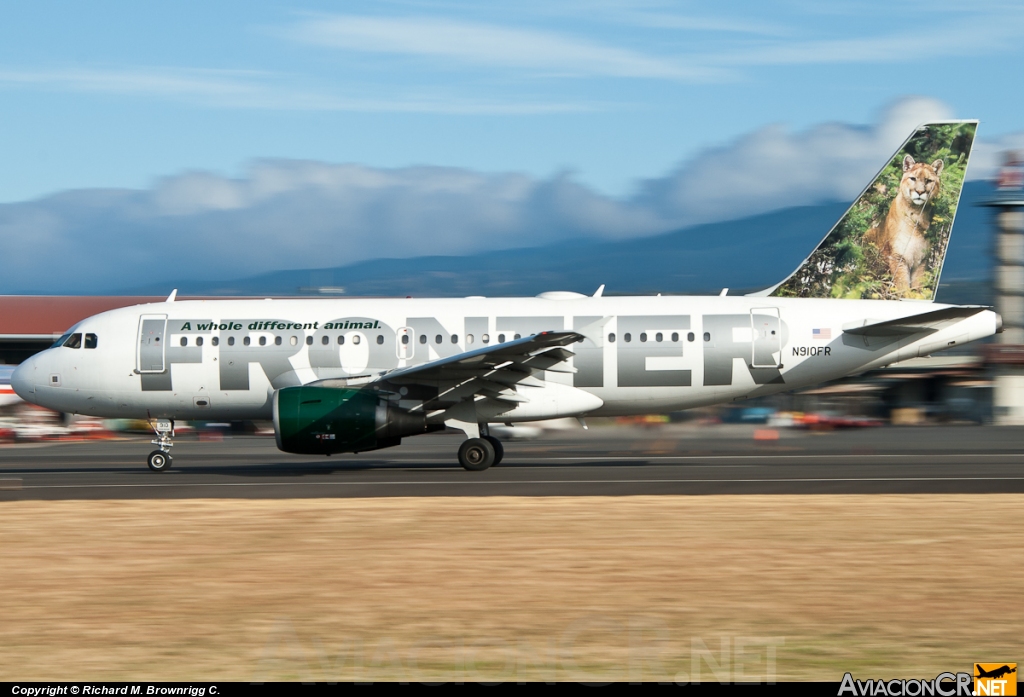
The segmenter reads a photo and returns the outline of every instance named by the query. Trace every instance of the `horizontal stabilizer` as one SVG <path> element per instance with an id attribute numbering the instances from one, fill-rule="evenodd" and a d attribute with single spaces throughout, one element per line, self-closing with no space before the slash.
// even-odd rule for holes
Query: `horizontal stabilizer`
<path id="1" fill-rule="evenodd" d="M 922 333 L 928 333 L 936 331 L 947 323 L 967 318 L 992 308 L 984 306 L 954 306 L 901 318 L 881 321 L 868 319 L 861 322 L 844 325 L 843 329 L 844 333 L 865 336 L 898 336 Z"/>

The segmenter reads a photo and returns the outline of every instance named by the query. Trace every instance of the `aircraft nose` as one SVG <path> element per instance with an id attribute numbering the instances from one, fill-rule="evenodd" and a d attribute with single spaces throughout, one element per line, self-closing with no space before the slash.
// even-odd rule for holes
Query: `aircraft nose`
<path id="1" fill-rule="evenodd" d="M 37 357 L 32 356 L 18 366 L 13 373 L 11 377 L 11 385 L 15 393 L 22 399 L 26 401 L 31 401 L 30 396 L 34 395 L 36 387 L 35 380 L 37 369 Z"/>

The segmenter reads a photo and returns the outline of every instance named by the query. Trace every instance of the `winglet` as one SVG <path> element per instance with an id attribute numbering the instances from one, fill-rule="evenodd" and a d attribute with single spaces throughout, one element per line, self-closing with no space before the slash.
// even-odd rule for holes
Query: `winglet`
<path id="1" fill-rule="evenodd" d="M 174 289 L 170 294 L 165 302 L 166 302 L 170 303 L 175 301 L 178 290 L 179 289 Z"/>
<path id="2" fill-rule="evenodd" d="M 601 284 L 600 286 L 593 295 L 592 297 L 602 297 L 605 289 L 605 284 Z"/>

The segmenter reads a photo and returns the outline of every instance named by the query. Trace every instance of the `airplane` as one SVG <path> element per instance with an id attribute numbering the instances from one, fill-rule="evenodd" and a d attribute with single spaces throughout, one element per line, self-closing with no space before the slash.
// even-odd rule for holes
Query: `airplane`
<path id="1" fill-rule="evenodd" d="M 166 301 L 108 311 L 78 322 L 50 348 L 22 362 L 12 377 L 13 389 L 26 401 L 62 412 L 149 420 L 157 434 L 146 464 L 155 472 L 170 468 L 175 421 L 272 419 L 278 447 L 288 453 L 328 455 L 363 452 L 400 445 L 403 438 L 452 427 L 466 434 L 456 458 L 466 470 L 480 471 L 502 462 L 504 445 L 489 432 L 489 424 L 510 424 L 559 418 L 659 413 L 728 402 L 802 388 L 962 345 L 1001 332 L 1002 320 L 991 308 L 933 303 L 978 121 L 926 123 L 915 130 L 803 263 L 780 283 L 750 295 L 613 297 L 554 291 L 527 298 L 251 299 L 176 301 L 176 290 Z"/>
<path id="2" fill-rule="evenodd" d="M 986 671 L 976 664 L 976 670 L 977 674 L 973 677 L 980 678 L 990 678 L 997 679 L 1016 672 L 1016 667 L 1011 668 L 1009 665 L 1004 665 L 990 671 Z"/>

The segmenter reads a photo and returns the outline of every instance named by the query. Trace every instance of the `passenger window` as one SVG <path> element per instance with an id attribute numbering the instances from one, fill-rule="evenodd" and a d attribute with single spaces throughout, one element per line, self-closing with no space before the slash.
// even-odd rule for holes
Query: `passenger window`
<path id="1" fill-rule="evenodd" d="M 435 339 L 435 343 L 437 344 L 441 344 L 443 340 L 443 339 L 442 335 L 436 335 Z"/>
<path id="2" fill-rule="evenodd" d="M 197 337 L 196 341 L 196 345 L 200 347 L 203 345 L 204 341 L 203 337 L 199 336 L 201 337 Z M 87 337 L 87 344 L 88 342 L 88 335 Z"/>
<path id="3" fill-rule="evenodd" d="M 616 337 L 615 333 L 609 333 L 608 336 L 608 342 L 611 343 L 615 343 L 616 339 Z"/>
<path id="4" fill-rule="evenodd" d="M 63 346 L 68 348 L 77 349 L 81 348 L 82 344 L 82 334 L 78 333 L 70 335 L 66 341 L 64 342 Z"/>
<path id="5" fill-rule="evenodd" d="M 344 335 L 340 335 L 337 337 L 337 341 L 338 345 L 342 345 L 345 343 L 345 339 Z"/>
<path id="6" fill-rule="evenodd" d="M 481 337 L 481 339 L 484 344 L 488 344 L 490 339 L 489 334 L 484 333 Z"/>
<path id="7" fill-rule="evenodd" d="M 384 343 L 384 339 L 383 335 L 378 335 L 376 341 L 377 345 L 381 345 Z"/>
<path id="8" fill-rule="evenodd" d="M 235 342 L 235 337 L 231 336 L 228 339 L 228 345 L 230 346 L 234 346 Z"/>
<path id="9" fill-rule="evenodd" d="M 646 342 L 647 340 L 647 334 L 645 333 L 641 333 L 640 336 L 640 341 L 642 342 Z"/>
<path id="10" fill-rule="evenodd" d="M 275 336 L 275 345 L 280 346 L 281 346 L 283 342 L 283 338 L 280 336 Z"/>
<path id="11" fill-rule="evenodd" d="M 695 341 L 695 335 L 692 331 L 687 334 L 687 339 L 690 343 L 691 342 Z"/>
<path id="12" fill-rule="evenodd" d="M 427 339 L 426 335 L 420 335 L 419 339 L 419 343 L 421 344 L 425 344 L 427 343 Z"/>
<path id="13" fill-rule="evenodd" d="M 703 340 L 706 342 L 710 342 L 711 338 L 711 336 L 709 332 L 705 332 L 703 335 Z"/>
<path id="14" fill-rule="evenodd" d="M 352 338 L 352 343 L 356 345 L 360 344 L 361 340 L 361 335 L 357 334 L 355 334 Z"/>
<path id="15" fill-rule="evenodd" d="M 187 337 L 181 337 L 180 342 L 180 346 L 184 347 L 188 345 L 188 341 Z"/>
<path id="16" fill-rule="evenodd" d="M 298 342 L 298 340 L 296 336 L 291 336 L 290 339 L 290 345 L 292 346 L 296 346 Z"/>
<path id="17" fill-rule="evenodd" d="M 219 337 L 215 336 L 214 336 L 211 341 L 212 346 L 216 346 L 215 347 L 219 345 Z"/>
<path id="18" fill-rule="evenodd" d="M 401 336 L 401 342 L 404 346 L 409 344 L 409 337 L 406 333 Z"/>
<path id="19" fill-rule="evenodd" d="M 521 335 L 517 333 L 517 334 L 514 335 L 514 339 L 517 340 L 519 340 L 521 337 Z"/>
<path id="20" fill-rule="evenodd" d="M 260 336 L 259 339 L 259 345 L 261 346 L 265 346 L 267 342 L 267 340 L 266 336 Z"/>
<path id="21" fill-rule="evenodd" d="M 499 334 L 498 338 L 498 342 L 500 343 L 504 343 L 506 339 L 504 334 Z"/>
<path id="22" fill-rule="evenodd" d="M 659 332 L 658 334 L 657 332 L 655 338 L 656 342 L 662 342 L 663 340 L 663 334 Z"/>
<path id="23" fill-rule="evenodd" d="M 249 336 L 245 336 L 243 340 L 243 344 L 246 346 L 250 346 L 251 342 L 251 338 Z"/>
<path id="24" fill-rule="evenodd" d="M 678 342 L 679 340 L 679 334 L 676 332 L 674 332 L 671 337 L 671 341 L 674 342 Z"/>
<path id="25" fill-rule="evenodd" d="M 626 332 L 623 336 L 624 340 L 627 344 L 631 342 L 631 334 Z"/>
<path id="26" fill-rule="evenodd" d="M 86 349 L 93 349 L 97 348 L 98 338 L 96 334 L 92 333 L 87 333 L 85 336 L 85 343 L 84 345 Z"/>
<path id="27" fill-rule="evenodd" d="M 329 337 L 325 334 L 322 338 L 322 344 L 326 346 L 327 345 L 329 344 Z"/>
<path id="28" fill-rule="evenodd" d="M 312 345 L 313 343 L 313 337 L 311 336 L 307 336 L 305 341 L 306 345 Z"/>
<path id="29" fill-rule="evenodd" d="M 467 336 L 466 334 L 466 343 L 469 344 L 473 344 L 474 342 L 474 337 L 472 334 L 468 334 Z"/>
<path id="30" fill-rule="evenodd" d="M 457 344 L 458 342 L 458 336 L 456 335 L 452 335 L 451 338 L 451 343 L 453 344 Z"/>

